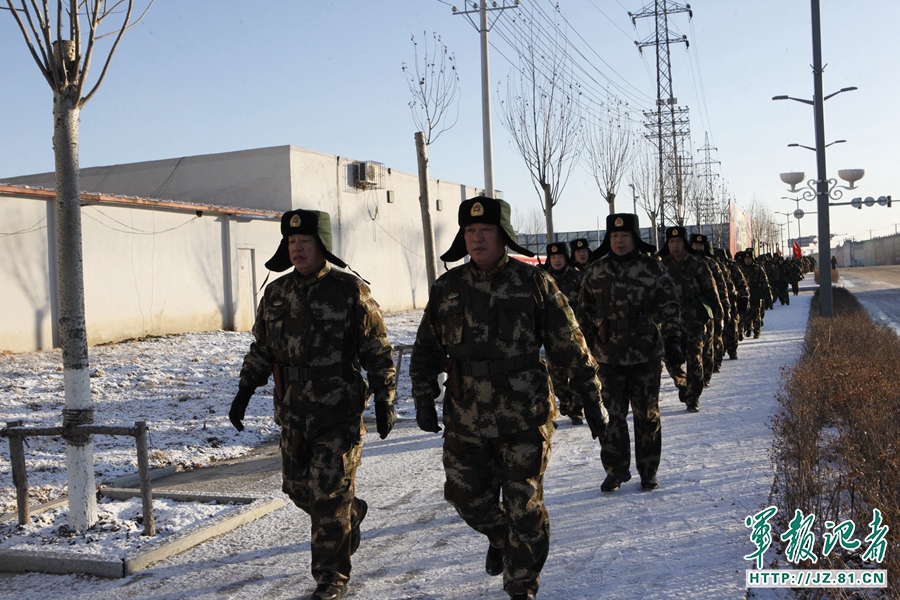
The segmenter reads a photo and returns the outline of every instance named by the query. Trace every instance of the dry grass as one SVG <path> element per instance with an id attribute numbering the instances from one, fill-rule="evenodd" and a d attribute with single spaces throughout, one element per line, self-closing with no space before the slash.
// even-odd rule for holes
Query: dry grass
<path id="1" fill-rule="evenodd" d="M 797 590 L 800 598 L 900 598 L 900 545 L 896 535 L 900 530 L 900 338 L 890 328 L 874 323 L 852 295 L 844 289 L 834 289 L 834 319 L 818 318 L 818 298 L 814 299 L 805 340 L 805 355 L 793 368 L 784 370 L 778 399 L 782 408 L 773 420 L 777 474 L 775 489 L 781 522 L 773 523 L 777 532 L 785 532 L 796 509 L 816 516 L 813 530 L 816 535 L 815 554 L 819 557 L 818 564 L 801 563 L 800 568 L 847 569 L 876 568 L 888 570 L 889 588 L 864 590 L 857 589 Z M 821 549 L 826 520 L 838 523 L 849 519 L 857 526 L 853 537 L 863 542 L 857 551 L 847 551 L 839 545 L 824 559 Z M 869 545 L 863 540 L 869 533 L 874 508 L 879 509 L 891 531 L 886 535 L 887 547 L 882 563 L 862 564 L 861 555 Z"/>

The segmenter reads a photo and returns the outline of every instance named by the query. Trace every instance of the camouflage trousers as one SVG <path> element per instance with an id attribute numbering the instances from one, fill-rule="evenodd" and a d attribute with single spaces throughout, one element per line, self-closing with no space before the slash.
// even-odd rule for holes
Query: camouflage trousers
<path id="1" fill-rule="evenodd" d="M 716 329 L 714 326 L 715 320 L 707 323 L 704 328 L 703 366 L 703 380 L 704 386 L 708 386 L 713 373 L 715 361 Z"/>
<path id="2" fill-rule="evenodd" d="M 557 367 L 547 360 L 548 371 L 551 378 L 554 393 L 559 401 L 560 414 L 574 416 L 583 416 L 583 407 L 572 390 L 568 382 L 568 375 L 565 368 Z"/>
<path id="3" fill-rule="evenodd" d="M 347 581 L 351 572 L 350 531 L 357 521 L 359 504 L 355 499 L 355 482 L 356 470 L 360 463 L 363 443 L 358 429 L 355 435 L 344 426 L 320 433 L 310 439 L 298 428 L 282 427 L 280 445 L 282 457 L 283 490 L 299 508 L 311 516 L 311 570 L 317 584 Z"/>
<path id="4" fill-rule="evenodd" d="M 548 555 L 550 530 L 549 516 L 545 507 L 543 489 L 544 475 L 551 453 L 551 439 L 556 425 L 551 422 L 538 428 L 498 438 L 472 437 L 447 432 L 444 439 L 443 460 L 446 477 L 444 492 L 445 498 L 469 526 L 488 537 L 493 546 L 504 546 L 504 590 L 510 595 L 538 591 L 541 571 Z"/>
<path id="5" fill-rule="evenodd" d="M 751 299 L 749 308 L 748 309 L 748 317 L 747 321 L 743 323 L 745 336 L 749 336 L 751 334 L 759 334 L 763 323 L 764 308 L 763 307 L 764 301 L 761 299 Z"/>
<path id="6" fill-rule="evenodd" d="M 723 332 L 723 338 L 724 350 L 730 355 L 735 355 L 739 341 L 739 328 L 741 325 L 740 321 L 741 317 L 732 317 L 725 325 Z"/>
<path id="7" fill-rule="evenodd" d="M 616 365 L 600 363 L 598 373 L 602 386 L 601 392 L 604 405 L 609 413 L 609 423 L 605 434 L 601 441 L 601 460 L 606 474 L 621 474 L 630 470 L 630 442 L 627 421 L 629 405 L 633 413 L 636 467 L 642 478 L 655 476 L 660 462 L 661 450 L 661 421 L 659 407 L 660 382 L 662 367 L 659 359 L 634 365 Z"/>
<path id="8" fill-rule="evenodd" d="M 680 392 L 680 397 L 684 396 L 683 401 L 689 405 L 698 405 L 703 388 L 703 357 L 705 334 L 705 325 L 693 323 L 685 327 L 683 345 L 685 363 L 677 365 L 666 361 L 666 368 Z"/>

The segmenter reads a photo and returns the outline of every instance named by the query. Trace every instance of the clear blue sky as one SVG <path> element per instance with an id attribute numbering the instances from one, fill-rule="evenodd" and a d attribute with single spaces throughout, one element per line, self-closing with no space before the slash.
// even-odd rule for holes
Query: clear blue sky
<path id="1" fill-rule="evenodd" d="M 157 0 L 144 21 L 125 35 L 101 89 L 81 113 L 81 166 L 86 167 L 289 144 L 360 160 L 373 160 L 415 174 L 414 125 L 407 106 L 410 96 L 401 65 L 414 62 L 410 35 L 429 42 L 436 31 L 458 59 L 461 93 L 459 122 L 430 148 L 431 175 L 435 178 L 482 187 L 479 36 L 465 17 L 451 14 L 450 0 L 330 1 L 266 0 L 254 3 L 231 0 Z M 719 175 L 740 205 L 747 209 L 755 196 L 775 211 L 792 212 L 795 208 L 777 174 L 787 171 L 815 172 L 815 153 L 786 144 L 814 145 L 812 107 L 791 101 L 772 102 L 772 95 L 812 98 L 810 3 L 802 0 L 695 0 L 692 22 L 684 14 L 672 16 L 673 32 L 687 34 L 692 46 L 672 45 L 673 88 L 680 106 L 689 106 L 695 162 L 708 131 Z M 825 105 L 826 141 L 848 140 L 828 149 L 828 173 L 834 178 L 840 168 L 866 168 L 860 189 L 844 197 L 891 194 L 900 202 L 897 144 L 900 122 L 897 112 L 900 4 L 893 0 L 821 0 L 825 94 L 853 85 L 860 90 L 833 97 Z M 51 95 L 8 12 L 0 10 L 0 81 L 0 177 L 53 171 Z M 651 19 L 642 19 L 634 29 L 626 11 L 638 12 L 644 4 L 620 0 L 524 0 L 550 12 L 557 1 L 570 26 L 568 32 L 595 65 L 594 78 L 609 77 L 625 89 L 632 103 L 649 110 L 655 97 L 655 59 L 651 48 L 639 55 L 634 43 L 650 35 Z M 540 205 L 522 160 L 513 150 L 496 114 L 496 90 L 511 71 L 512 48 L 492 33 L 491 78 L 495 101 L 494 131 L 495 185 L 512 205 L 524 211 Z M 606 217 L 606 206 L 587 171 L 577 166 L 555 211 L 556 231 L 587 230 Z M 831 208 L 831 231 L 864 239 L 894 232 L 900 222 L 900 207 Z M 816 233 L 815 214 L 801 220 L 803 235 Z M 619 209 L 631 209 L 630 190 L 622 185 Z M 814 212 L 814 202 L 800 206 Z"/>

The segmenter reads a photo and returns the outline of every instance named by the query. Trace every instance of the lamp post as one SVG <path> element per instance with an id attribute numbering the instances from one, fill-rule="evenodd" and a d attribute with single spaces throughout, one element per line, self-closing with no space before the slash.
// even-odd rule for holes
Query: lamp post
<path id="1" fill-rule="evenodd" d="M 827 268 L 820 268 L 820 316 L 827 318 L 833 317 L 833 297 L 831 285 L 830 258 L 829 184 L 826 174 L 825 138 L 824 125 L 824 100 L 843 92 L 858 89 L 854 87 L 844 88 L 827 96 L 823 96 L 822 81 L 823 68 L 821 46 L 820 5 L 818 0 L 811 0 L 812 47 L 813 57 L 814 92 L 812 101 L 784 96 L 775 96 L 773 100 L 790 99 L 814 106 L 815 132 L 815 148 L 817 163 L 816 193 L 818 202 L 819 255 L 820 263 Z"/>
<path id="2" fill-rule="evenodd" d="M 776 214 L 786 215 L 787 234 L 787 238 L 788 242 L 789 242 L 791 238 L 790 235 L 790 219 L 791 213 L 781 212 L 776 211 Z"/>
<path id="3" fill-rule="evenodd" d="M 637 214 L 636 206 L 636 202 L 637 196 L 636 189 L 633 183 L 629 183 L 628 186 L 632 189 L 633 193 L 633 211 L 636 216 Z"/>

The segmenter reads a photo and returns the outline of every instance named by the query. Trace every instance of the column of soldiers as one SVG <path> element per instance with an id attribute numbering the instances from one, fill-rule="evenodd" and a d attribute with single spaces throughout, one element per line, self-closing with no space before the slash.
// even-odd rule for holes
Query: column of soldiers
<path id="1" fill-rule="evenodd" d="M 656 490 L 662 444 L 659 399 L 662 364 L 667 367 L 689 412 L 698 412 L 700 395 L 726 353 L 734 360 L 741 333 L 758 335 L 764 302 L 772 296 L 764 269 L 745 251 L 740 265 L 713 251 L 705 236 L 689 236 L 683 227 L 670 227 L 658 258 L 642 239 L 636 214 L 609 214 L 604 241 L 592 254 L 586 239 L 548 245 L 545 270 L 510 258 L 506 247 L 530 257 L 534 254 L 516 244 L 507 202 L 481 196 L 460 203 L 457 235 L 442 261 L 470 260 L 446 272 L 433 283 L 409 363 L 417 426 L 425 432 L 443 432 L 444 497 L 471 528 L 487 537 L 485 572 L 503 578 L 503 588 L 513 599 L 535 599 L 549 548 L 549 517 L 543 500 L 543 480 L 560 411 L 579 426 L 586 420 L 592 437 L 599 440 L 605 478 L 600 491 L 614 492 L 632 477 L 627 415 L 630 408 L 634 416 L 635 463 L 642 490 Z M 350 268 L 332 252 L 329 214 L 301 208 L 282 215 L 280 247 L 266 265 L 273 272 L 292 270 L 265 287 L 229 417 L 238 432 L 255 389 L 275 377 L 274 414 L 281 431 L 283 490 L 311 519 L 311 571 L 317 585 L 310 600 L 339 600 L 348 594 L 352 555 L 358 550 L 368 504 L 357 496 L 356 479 L 366 427 L 361 416 L 373 394 L 378 435 L 385 440 L 395 424 L 395 371 L 383 316 L 365 281 L 333 267 Z M 440 373 L 446 373 L 442 420 L 437 415 Z"/>

